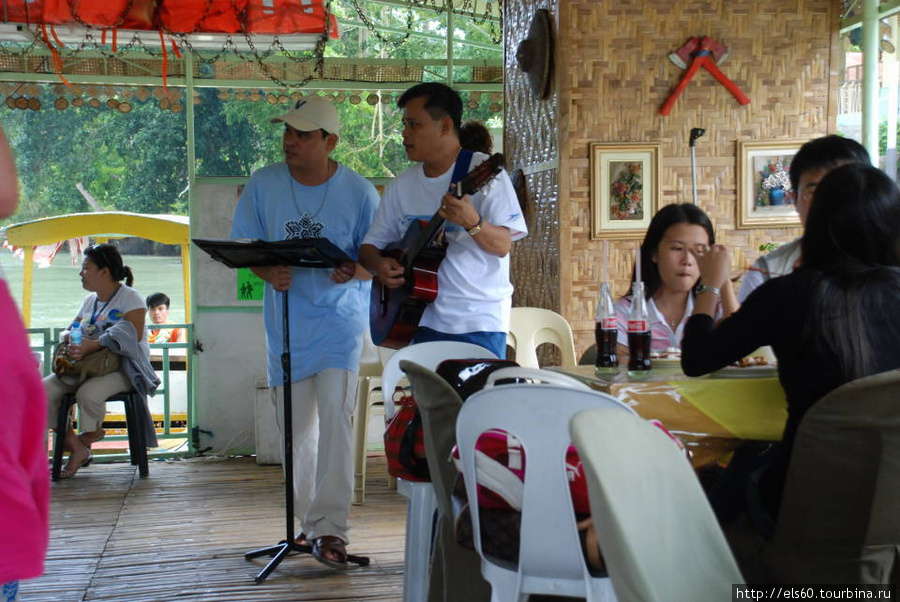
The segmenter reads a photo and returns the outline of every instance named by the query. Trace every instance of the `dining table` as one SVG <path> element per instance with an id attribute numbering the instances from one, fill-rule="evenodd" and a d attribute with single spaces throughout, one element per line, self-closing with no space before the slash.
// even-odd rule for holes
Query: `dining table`
<path id="1" fill-rule="evenodd" d="M 702 377 L 689 377 L 682 372 L 678 361 L 655 362 L 650 371 L 630 372 L 625 368 L 596 368 L 592 366 L 569 366 L 552 368 L 577 379 L 594 389 L 610 395 L 631 407 L 643 418 L 657 420 L 673 435 L 679 438 L 690 452 L 692 463 L 696 469 L 726 459 L 731 452 L 746 441 L 781 441 L 787 415 L 787 406 L 784 392 L 777 377 L 777 370 L 774 365 L 741 367 L 731 366 Z"/>

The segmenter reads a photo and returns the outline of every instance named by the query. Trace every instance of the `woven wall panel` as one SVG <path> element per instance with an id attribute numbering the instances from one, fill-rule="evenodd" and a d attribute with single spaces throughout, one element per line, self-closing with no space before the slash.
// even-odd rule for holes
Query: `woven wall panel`
<path id="1" fill-rule="evenodd" d="M 555 276 L 560 273 L 560 251 L 558 210 L 559 206 L 558 174 L 557 170 L 548 170 L 526 177 L 529 199 L 525 214 L 528 222 L 529 235 L 515 244 L 511 256 L 511 271 L 515 285 L 514 306 L 545 307 L 558 311 L 559 295 L 559 279 Z"/>
<path id="2" fill-rule="evenodd" d="M 116 75 L 157 77 L 161 75 L 163 61 L 159 59 L 120 59 L 116 57 L 70 57 L 64 56 L 62 62 L 62 73 L 69 75 Z M 23 55 L 0 55 L 0 72 L 39 73 L 56 73 L 56 67 L 50 56 L 35 53 Z M 167 75 L 173 77 L 184 76 L 184 62 L 171 60 L 167 62 Z M 199 74 L 199 64 L 193 67 L 195 76 Z"/>
<path id="3" fill-rule="evenodd" d="M 514 306 L 538 306 L 560 311 L 559 248 L 559 187 L 558 94 L 554 86 L 548 99 L 539 100 L 534 96 L 525 75 L 519 70 L 515 56 L 518 45 L 527 35 L 534 12 L 540 7 L 551 11 L 551 19 L 555 21 L 556 1 L 540 2 L 533 0 L 515 0 L 504 5 L 505 75 L 505 100 L 504 149 L 510 171 L 522 169 L 529 174 L 525 177 L 528 198 L 525 213 L 529 229 L 529 236 L 514 245 L 511 257 L 511 275 L 515 287 Z"/>
<path id="4" fill-rule="evenodd" d="M 314 61 L 273 63 L 264 63 L 245 61 L 217 61 L 214 65 L 214 79 L 264 80 L 270 76 L 289 81 L 299 81 L 314 75 L 316 66 Z M 370 82 L 420 82 L 423 78 L 424 68 L 416 66 L 332 64 L 325 63 L 323 70 L 323 78 L 331 80 Z"/>
<path id="5" fill-rule="evenodd" d="M 588 147 L 591 142 L 660 142 L 662 204 L 692 200 L 692 173 L 688 137 L 691 127 L 704 127 L 707 134 L 696 142 L 699 205 L 711 216 L 719 239 L 734 249 L 733 271 L 736 276 L 759 255 L 758 246 L 766 241 L 785 242 L 800 234 L 797 228 L 736 230 L 736 140 L 807 139 L 833 132 L 837 109 L 837 30 L 839 3 L 835 0 L 651 0 L 641 3 L 613 3 L 590 0 L 565 0 L 560 6 L 559 110 L 561 115 L 560 213 L 561 217 L 561 311 L 572 324 L 579 353 L 593 341 L 593 312 L 597 297 L 601 241 L 590 239 L 591 210 Z M 751 99 L 751 105 L 742 106 L 707 72 L 701 70 L 681 96 L 668 117 L 657 112 L 683 72 L 666 58 L 691 36 L 706 34 L 729 47 L 730 54 L 720 67 Z M 616 296 L 628 291 L 636 240 L 611 240 L 610 267 Z"/>

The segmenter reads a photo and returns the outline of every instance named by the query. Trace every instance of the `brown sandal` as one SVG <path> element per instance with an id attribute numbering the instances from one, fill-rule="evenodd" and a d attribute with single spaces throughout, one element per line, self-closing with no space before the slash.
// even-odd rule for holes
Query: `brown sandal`
<path id="1" fill-rule="evenodd" d="M 312 554 L 315 559 L 329 567 L 339 570 L 347 570 L 347 554 L 345 544 L 341 539 L 335 536 L 322 536 L 315 539 L 312 550 Z"/>
<path id="2" fill-rule="evenodd" d="M 80 462 L 74 459 L 74 453 L 69 455 L 69 459 L 65 467 L 60 472 L 60 479 L 68 479 L 74 477 L 80 468 L 86 467 L 92 463 L 93 457 L 90 449 L 86 447 L 87 456 L 83 459 Z"/>

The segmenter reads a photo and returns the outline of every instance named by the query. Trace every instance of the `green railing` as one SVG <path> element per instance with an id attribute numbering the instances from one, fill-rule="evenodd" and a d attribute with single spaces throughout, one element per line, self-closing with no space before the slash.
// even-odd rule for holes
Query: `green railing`
<path id="1" fill-rule="evenodd" d="M 162 433 L 157 429 L 159 439 L 186 439 L 185 450 L 177 455 L 183 455 L 187 451 L 193 425 L 193 393 L 191 381 L 193 356 L 192 352 L 193 330 L 192 324 L 165 324 L 153 326 L 162 330 L 185 329 L 185 342 L 173 343 L 150 343 L 151 358 L 159 374 L 161 373 L 161 384 L 156 393 L 157 399 L 161 394 L 164 402 L 163 408 Z M 184 422 L 184 432 L 172 434 L 173 419 L 172 404 L 172 372 L 184 372 L 183 390 L 178 392 L 184 394 L 184 418 L 179 413 L 174 417 L 179 422 Z M 156 422 L 156 413 L 153 418 Z"/>
<path id="2" fill-rule="evenodd" d="M 159 458 L 183 456 L 189 454 L 193 424 L 192 355 L 193 324 L 164 324 L 153 326 L 162 330 L 169 330 L 180 328 L 185 330 L 185 342 L 150 344 L 151 359 L 162 382 L 154 397 L 149 398 L 160 447 L 165 447 L 164 441 L 183 440 L 184 444 L 173 450 L 160 449 L 150 453 L 151 457 Z M 36 359 L 41 362 L 42 373 L 45 377 L 51 373 L 52 355 L 63 328 L 28 328 L 28 333 L 31 347 Z M 105 454 L 95 454 L 95 460 L 120 459 L 126 455 L 113 453 Z M 107 412 L 106 422 L 124 423 L 124 415 Z M 108 434 L 103 441 L 127 441 L 127 434 Z M 173 374 L 183 374 L 184 378 L 173 378 Z M 173 398 L 179 402 L 177 408 L 173 408 Z M 162 403 L 161 411 L 158 406 L 160 399 Z M 178 387 L 172 388 L 176 380 Z"/>

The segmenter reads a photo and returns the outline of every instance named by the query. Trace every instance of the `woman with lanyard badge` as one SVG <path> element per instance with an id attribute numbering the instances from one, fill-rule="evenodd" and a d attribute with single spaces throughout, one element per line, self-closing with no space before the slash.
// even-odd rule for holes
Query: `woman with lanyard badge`
<path id="1" fill-rule="evenodd" d="M 78 434 L 69 426 L 65 437 L 64 448 L 70 453 L 68 461 L 61 474 L 62 478 L 70 478 L 82 467 L 86 466 L 93 460 L 89 445 L 102 439 L 105 434 L 102 426 L 107 398 L 119 392 L 134 390 L 144 395 L 146 413 L 149 414 L 145 396 L 154 394 L 159 382 L 149 361 L 149 348 L 145 334 L 145 310 L 143 297 L 132 286 L 133 278 L 130 268 L 125 266 L 117 248 L 109 243 L 86 248 L 80 276 L 83 288 L 92 292 L 85 299 L 70 328 L 78 324 L 83 334 L 81 345 L 69 345 L 69 358 L 78 360 L 105 347 L 120 356 L 120 368 L 110 373 L 92 377 L 80 382 L 78 377 L 51 375 L 43 379 L 49 407 L 49 424 L 54 426 L 61 398 L 68 393 L 74 393 L 80 413 L 82 434 Z M 154 435 L 148 444 L 156 446 Z M 64 332 L 62 337 L 67 340 L 70 332 Z"/>

